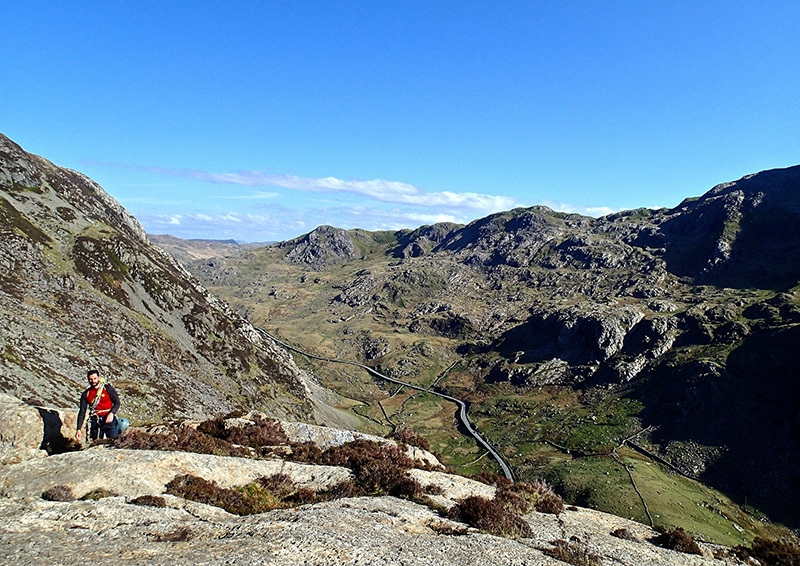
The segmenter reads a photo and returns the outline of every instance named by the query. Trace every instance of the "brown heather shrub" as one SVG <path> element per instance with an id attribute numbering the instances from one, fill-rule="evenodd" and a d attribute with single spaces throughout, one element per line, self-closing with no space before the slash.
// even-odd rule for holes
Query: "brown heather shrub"
<path id="1" fill-rule="evenodd" d="M 484 471 L 474 475 L 470 478 L 485 484 L 496 487 L 499 489 L 510 489 L 514 482 L 504 476 L 491 472 L 486 472 Z"/>
<path id="2" fill-rule="evenodd" d="M 552 542 L 553 548 L 544 550 L 544 552 L 555 559 L 577 566 L 600 566 L 602 562 L 599 556 L 590 552 L 588 548 L 576 537 L 572 536 L 570 541 L 560 540 L 556 540 Z"/>
<path id="3" fill-rule="evenodd" d="M 533 489 L 538 493 L 538 499 L 535 503 L 535 509 L 541 513 L 559 514 L 564 511 L 564 506 L 562 497 L 556 494 L 548 484 L 543 480 L 538 480 L 532 484 Z"/>
<path id="4" fill-rule="evenodd" d="M 297 490 L 290 476 L 283 473 L 279 473 L 271 476 L 267 476 L 259 478 L 256 483 L 261 487 L 269 491 L 278 498 L 283 499 L 292 495 Z"/>
<path id="5" fill-rule="evenodd" d="M 347 467 L 352 470 L 356 478 L 356 482 L 365 494 L 372 495 L 388 494 L 411 497 L 421 494 L 423 490 L 419 483 L 408 477 L 406 472 L 413 467 L 413 461 L 397 446 L 358 439 L 353 442 L 331 448 L 322 453 L 320 463 L 330 465 Z"/>
<path id="6" fill-rule="evenodd" d="M 753 541 L 752 546 L 748 548 L 741 546 L 737 546 L 734 550 L 736 554 L 744 560 L 750 558 L 754 558 L 763 566 L 800 566 L 800 547 L 793 543 L 785 540 L 771 540 L 760 537 L 756 537 Z"/>
<path id="7" fill-rule="evenodd" d="M 317 497 L 322 501 L 356 497 L 364 495 L 363 491 L 356 483 L 351 480 L 347 480 L 323 491 L 317 492 Z"/>
<path id="8" fill-rule="evenodd" d="M 444 535 L 457 536 L 467 535 L 469 529 L 464 525 L 457 523 L 442 521 L 433 521 L 427 525 L 432 530 L 438 534 Z"/>
<path id="9" fill-rule="evenodd" d="M 225 418 L 218 418 L 205 421 L 199 425 L 197 430 L 212 437 L 234 444 L 256 448 L 286 444 L 288 440 L 278 421 L 271 419 L 255 418 L 253 424 L 225 428 Z"/>
<path id="10" fill-rule="evenodd" d="M 698 544 L 686 533 L 682 527 L 677 527 L 671 530 L 667 530 L 659 529 L 663 532 L 653 539 L 653 542 L 661 547 L 690 554 L 702 555 L 702 552 Z"/>
<path id="11" fill-rule="evenodd" d="M 215 482 L 187 474 L 176 477 L 166 485 L 166 493 L 186 499 L 219 507 L 231 513 L 239 515 L 247 515 L 262 512 L 269 509 L 257 509 L 253 502 L 248 500 L 245 494 L 236 490 L 221 488 Z"/>
<path id="12" fill-rule="evenodd" d="M 296 487 L 288 475 L 279 473 L 272 476 L 259 478 L 256 482 L 236 489 L 221 489 L 216 483 L 189 475 L 179 476 L 167 485 L 166 492 L 187 499 L 223 508 L 229 512 L 240 515 L 254 514 L 284 508 L 348 497 L 364 495 L 364 491 L 350 481 L 344 482 L 324 491 L 316 492 L 310 489 Z"/>
<path id="13" fill-rule="evenodd" d="M 533 509 L 533 504 L 535 503 L 535 499 L 533 503 L 528 499 L 519 493 L 508 489 L 496 489 L 495 498 L 506 509 L 511 512 L 518 514 L 523 514 L 527 513 Z"/>
<path id="14" fill-rule="evenodd" d="M 289 458 L 294 461 L 312 464 L 322 464 L 323 455 L 323 451 L 318 447 L 312 443 L 308 442 L 309 443 L 296 444 L 292 445 L 292 452 Z"/>
<path id="15" fill-rule="evenodd" d="M 494 499 L 489 499 L 478 496 L 470 496 L 453 506 L 448 513 L 448 518 L 457 521 L 462 522 L 479 529 L 492 534 L 509 537 L 531 537 L 533 533 L 528 523 L 518 515 L 506 508 L 501 501 Z"/>
<path id="16" fill-rule="evenodd" d="M 44 491 L 41 495 L 42 498 L 49 501 L 64 502 L 68 502 L 76 500 L 76 498 L 70 486 L 62 484 L 58 484 Z"/>
<path id="17" fill-rule="evenodd" d="M 283 499 L 283 501 L 293 507 L 318 502 L 322 500 L 316 491 L 306 488 L 297 488 L 294 492 Z"/>
<path id="18" fill-rule="evenodd" d="M 429 484 L 424 486 L 423 490 L 425 494 L 430 495 L 445 495 L 445 490 L 440 485 L 436 484 Z"/>
<path id="19" fill-rule="evenodd" d="M 235 446 L 228 442 L 219 439 L 189 427 L 180 427 L 172 426 L 170 434 L 152 434 L 136 430 L 130 430 L 124 435 L 110 441 L 112 445 L 118 448 L 151 450 L 182 451 L 207 454 L 242 457 L 247 457 L 251 455 L 249 450 L 240 446 Z"/>
<path id="20" fill-rule="evenodd" d="M 127 502 L 134 505 L 145 506 L 160 508 L 166 508 L 166 501 L 163 497 L 151 495 L 142 495 L 131 500 Z"/>
<path id="21" fill-rule="evenodd" d="M 397 431 L 390 437 L 394 440 L 399 443 L 417 447 L 430 452 L 430 444 L 427 439 L 407 428 L 402 429 Z"/>
<path id="22" fill-rule="evenodd" d="M 622 527 L 623 528 L 618 528 L 611 532 L 610 535 L 623 540 L 638 541 L 638 538 L 626 528 Z"/>

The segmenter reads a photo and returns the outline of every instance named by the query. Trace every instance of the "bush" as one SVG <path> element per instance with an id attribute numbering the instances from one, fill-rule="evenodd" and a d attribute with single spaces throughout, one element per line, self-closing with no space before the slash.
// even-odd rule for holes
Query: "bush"
<path id="1" fill-rule="evenodd" d="M 772 540 L 756 537 L 750 549 L 739 546 L 734 549 L 737 555 L 744 559 L 755 558 L 763 566 L 800 566 L 800 547 L 790 542 L 782 540 Z"/>
<path id="2" fill-rule="evenodd" d="M 163 497 L 151 495 L 143 495 L 129 501 L 130 504 L 142 506 L 147 506 L 159 508 L 166 508 L 166 501 Z"/>
<path id="3" fill-rule="evenodd" d="M 241 426 L 225 427 L 225 418 L 219 418 L 205 421 L 199 425 L 197 430 L 212 437 L 234 444 L 256 448 L 286 444 L 289 440 L 277 420 L 257 418 L 253 419 L 253 424 L 245 424 Z"/>
<path id="4" fill-rule="evenodd" d="M 532 486 L 538 494 L 538 499 L 535 504 L 535 509 L 541 513 L 559 514 L 564 511 L 564 506 L 562 497 L 556 494 L 548 484 L 544 480 L 540 480 L 533 483 Z"/>
<path id="5" fill-rule="evenodd" d="M 161 535 L 156 536 L 154 540 L 157 542 L 175 542 L 188 541 L 193 538 L 193 534 L 191 530 L 187 527 L 182 527 L 174 531 Z"/>
<path id="6" fill-rule="evenodd" d="M 279 473 L 272 476 L 259 478 L 256 482 L 240 488 L 232 489 L 221 488 L 214 482 L 189 475 L 178 476 L 167 485 L 166 492 L 186 499 L 220 507 L 231 513 L 243 515 L 262 513 L 267 511 L 340 498 L 363 495 L 363 491 L 351 482 L 345 482 L 325 491 L 317 492 L 304 488 L 297 488 L 288 475 Z"/>
<path id="7" fill-rule="evenodd" d="M 269 509 L 259 509 L 241 492 L 236 490 L 221 488 L 215 482 L 187 474 L 176 477 L 166 485 L 166 493 L 194 501 L 219 507 L 231 513 L 239 515 L 246 515 L 261 512 Z"/>
<path id="8" fill-rule="evenodd" d="M 351 480 L 347 480 L 338 484 L 337 484 L 326 490 L 318 492 L 317 493 L 319 500 L 324 501 L 347 498 L 356 497 L 364 495 L 363 491 L 356 483 Z"/>
<path id="9" fill-rule="evenodd" d="M 305 443 L 292 445 L 292 452 L 289 457 L 290 459 L 294 461 L 312 464 L 318 464 L 322 463 L 323 456 L 323 451 L 314 444 L 309 442 L 310 443 Z"/>
<path id="10" fill-rule="evenodd" d="M 570 541 L 560 540 L 556 540 L 552 542 L 554 548 L 545 550 L 545 553 L 558 560 L 577 566 L 600 566 L 602 562 L 599 556 L 590 552 L 588 548 L 576 537 L 572 536 Z"/>
<path id="11" fill-rule="evenodd" d="M 52 487 L 44 491 L 41 495 L 42 498 L 49 501 L 66 502 L 74 501 L 76 498 L 70 486 L 61 484 Z"/>
<path id="12" fill-rule="evenodd" d="M 611 532 L 610 535 L 623 540 L 638 541 L 638 538 L 626 528 L 618 528 Z"/>
<path id="13" fill-rule="evenodd" d="M 464 523 L 489 533 L 509 537 L 531 537 L 533 533 L 528 523 L 519 516 L 505 507 L 502 502 L 495 499 L 489 499 L 478 496 L 470 496 L 461 501 L 450 509 L 447 518 Z"/>
<path id="14" fill-rule="evenodd" d="M 251 455 L 250 451 L 243 447 L 234 445 L 189 427 L 178 427 L 172 426 L 169 434 L 152 434 L 137 430 L 128 430 L 126 434 L 111 440 L 110 444 L 118 448 L 151 450 L 182 451 L 206 454 L 243 457 L 247 457 Z"/>
<path id="15" fill-rule="evenodd" d="M 402 429 L 397 431 L 390 437 L 394 440 L 399 443 L 417 447 L 430 452 L 430 445 L 427 439 L 407 428 Z"/>
<path id="16" fill-rule="evenodd" d="M 479 472 L 470 478 L 487 485 L 494 486 L 500 489 L 510 489 L 515 483 L 504 476 L 491 472 Z"/>
<path id="17" fill-rule="evenodd" d="M 678 527 L 673 529 L 662 532 L 654 539 L 655 544 L 671 550 L 692 554 L 703 555 L 699 546 L 692 537 L 685 533 L 683 527 Z"/>
<path id="18" fill-rule="evenodd" d="M 297 491 L 291 477 L 283 473 L 279 473 L 271 476 L 262 477 L 257 480 L 257 484 L 264 489 L 268 490 L 278 498 L 283 499 L 290 496 Z"/>
<path id="19" fill-rule="evenodd" d="M 430 495 L 445 495 L 445 490 L 440 485 L 434 484 L 429 484 L 424 486 L 423 490 L 425 494 Z"/>
<path id="20" fill-rule="evenodd" d="M 320 455 L 320 463 L 328 465 L 347 467 L 353 471 L 358 485 L 365 494 L 372 495 L 390 494 L 400 496 L 415 497 L 423 492 L 420 484 L 408 476 L 406 472 L 413 467 L 413 461 L 397 446 L 362 440 L 356 441 L 328 449 Z"/>

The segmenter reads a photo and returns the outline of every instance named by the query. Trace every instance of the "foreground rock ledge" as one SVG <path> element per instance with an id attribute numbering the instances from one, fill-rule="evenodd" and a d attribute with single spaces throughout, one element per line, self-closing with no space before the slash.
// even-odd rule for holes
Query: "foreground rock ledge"
<path id="1" fill-rule="evenodd" d="M 135 496 L 161 494 L 165 484 L 178 474 L 190 473 L 214 480 L 224 487 L 247 484 L 260 476 L 281 472 L 291 476 L 298 485 L 319 490 L 349 478 L 350 470 L 331 466 L 318 466 L 273 460 L 255 460 L 187 453 L 109 449 L 100 447 L 0 467 L 0 564 L 84 564 L 88 563 L 147 564 L 395 565 L 564 565 L 543 553 L 556 540 L 576 537 L 603 560 L 602 564 L 731 565 L 739 562 L 689 555 L 663 549 L 645 541 L 655 533 L 641 524 L 591 510 L 573 508 L 558 516 L 533 512 L 525 517 L 535 533 L 532 539 L 513 540 L 481 533 L 446 519 L 428 507 L 392 497 L 351 498 L 243 517 L 234 516 L 220 509 L 166 495 L 167 509 L 129 504 Z M 472 493 L 492 497 L 493 488 L 468 479 L 439 472 L 412 471 L 425 484 L 438 484 L 444 491 L 436 503 L 444 506 Z M 106 488 L 120 494 L 97 501 L 52 502 L 41 499 L 41 492 L 56 485 L 68 485 L 78 497 L 97 488 Z M 622 540 L 609 534 L 622 527 L 638 540 Z"/>
<path id="2" fill-rule="evenodd" d="M 565 565 L 541 552 L 555 538 L 567 538 L 573 533 L 587 541 L 592 551 L 602 556 L 603 564 L 640 565 L 644 564 L 709 565 L 727 562 L 665 550 L 647 543 L 619 540 L 607 534 L 612 527 L 644 528 L 626 521 L 587 510 L 567 511 L 561 518 L 535 513 L 529 516 L 536 538 L 517 541 L 470 531 L 460 536 L 439 534 L 451 523 L 424 506 L 390 497 L 347 499 L 239 518 L 213 507 L 165 496 L 169 508 L 159 509 L 128 504 L 123 496 L 97 501 L 59 503 L 30 498 L 0 500 L 3 527 L 0 531 L 0 561 L 10 564 L 81 564 L 92 563 L 178 565 L 184 564 L 225 565 L 421 565 L 497 565 L 561 566 Z"/>

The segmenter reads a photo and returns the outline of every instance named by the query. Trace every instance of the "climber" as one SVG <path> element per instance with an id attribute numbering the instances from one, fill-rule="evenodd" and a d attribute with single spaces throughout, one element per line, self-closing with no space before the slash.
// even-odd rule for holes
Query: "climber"
<path id="1" fill-rule="evenodd" d="M 119 435 L 118 424 L 116 414 L 120 406 L 120 399 L 114 387 L 105 383 L 97 370 L 88 370 L 87 375 L 89 386 L 81 395 L 75 437 L 80 443 L 83 439 L 83 425 L 88 407 L 90 414 L 90 438 L 94 440 L 105 437 L 114 438 Z"/>

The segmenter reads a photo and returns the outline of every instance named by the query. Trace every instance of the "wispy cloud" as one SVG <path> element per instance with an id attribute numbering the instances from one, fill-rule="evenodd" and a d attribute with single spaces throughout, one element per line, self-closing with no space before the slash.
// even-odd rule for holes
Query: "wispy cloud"
<path id="1" fill-rule="evenodd" d="M 573 213 L 595 217 L 599 217 L 618 212 L 623 209 L 600 206 L 600 207 L 577 206 L 556 201 L 544 200 L 537 203 L 546 206 L 556 211 L 568 213 Z"/>
<path id="2" fill-rule="evenodd" d="M 215 215 L 202 213 L 196 214 L 143 214 L 138 216 L 148 233 L 155 234 L 167 233 L 184 238 L 212 237 L 220 239 L 232 238 L 241 241 L 278 241 L 290 239 L 324 224 L 345 228 L 360 228 L 368 230 L 396 230 L 441 222 L 453 222 L 465 224 L 472 220 L 472 216 L 461 216 L 435 212 L 427 213 L 411 212 L 397 206 L 389 210 L 378 207 L 356 206 L 346 206 L 297 210 L 276 204 L 270 204 L 250 213 L 230 212 Z"/>
<path id="3" fill-rule="evenodd" d="M 311 178 L 280 174 L 276 175 L 253 171 L 242 171 L 234 173 L 215 173 L 199 170 L 156 168 L 150 167 L 148 171 L 155 173 L 191 178 L 213 183 L 241 185 L 251 187 L 270 186 L 302 191 L 324 193 L 341 192 L 365 196 L 380 202 L 427 207 L 447 207 L 485 211 L 498 211 L 514 207 L 517 203 L 513 198 L 500 195 L 492 195 L 469 192 L 460 193 L 448 191 L 438 192 L 428 192 L 407 183 L 377 179 L 368 181 L 356 180 L 344 180 L 333 177 Z M 275 195 L 273 193 L 262 193 L 264 198 Z"/>

